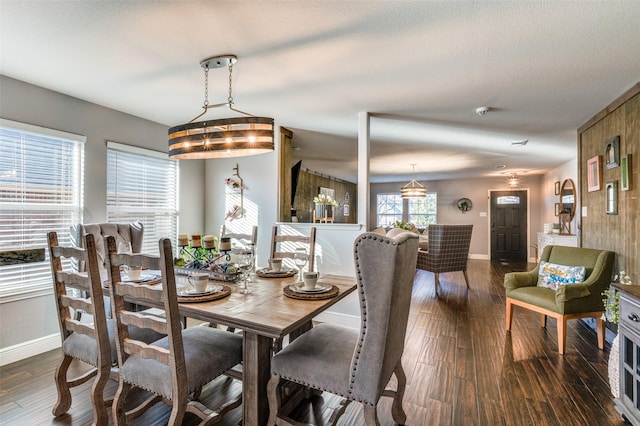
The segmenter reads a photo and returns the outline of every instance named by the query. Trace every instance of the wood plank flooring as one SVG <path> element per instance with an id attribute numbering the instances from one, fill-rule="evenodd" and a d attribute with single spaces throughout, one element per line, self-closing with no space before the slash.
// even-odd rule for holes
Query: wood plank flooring
<path id="1" fill-rule="evenodd" d="M 614 409 L 607 376 L 608 343 L 605 351 L 598 351 L 595 332 L 581 321 L 570 321 L 565 356 L 558 355 L 555 320 L 549 319 L 547 329 L 539 327 L 539 315 L 516 307 L 511 334 L 505 332 L 503 276 L 506 272 L 529 269 L 534 265 L 493 263 L 480 260 L 469 260 L 470 291 L 466 289 L 462 272 L 441 274 L 440 295 L 436 298 L 432 273 L 418 271 L 416 275 L 403 361 L 408 381 L 404 403 L 409 425 L 620 425 L 625 424 Z M 57 397 L 52 377 L 59 358 L 59 351 L 52 351 L 0 368 L 0 425 L 90 425 L 92 417 L 87 384 L 73 390 L 73 404 L 68 414 L 55 419 L 50 414 Z M 339 401 L 337 397 L 325 393 L 302 403 L 292 415 L 296 420 L 325 425 Z M 202 399 L 208 402 L 241 392 L 241 383 L 223 377 L 204 389 Z M 168 420 L 169 409 L 161 403 L 135 422 L 139 425 L 162 425 Z M 361 407 L 353 402 L 340 420 L 339 425 L 364 425 Z M 392 425 L 389 398 L 382 398 L 378 409 L 381 425 Z M 241 409 L 237 409 L 221 424 L 234 425 L 241 423 Z M 116 383 L 109 383 L 107 393 L 115 393 Z M 196 424 L 194 418 L 184 424 Z"/>

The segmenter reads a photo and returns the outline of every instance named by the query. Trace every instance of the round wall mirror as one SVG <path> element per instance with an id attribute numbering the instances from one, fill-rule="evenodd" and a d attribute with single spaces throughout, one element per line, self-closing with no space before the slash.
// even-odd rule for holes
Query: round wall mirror
<path id="1" fill-rule="evenodd" d="M 572 221 L 574 217 L 575 213 L 576 204 L 575 200 L 576 196 L 574 183 L 571 179 L 567 179 L 563 181 L 560 192 L 560 213 L 569 213 L 569 220 Z"/>

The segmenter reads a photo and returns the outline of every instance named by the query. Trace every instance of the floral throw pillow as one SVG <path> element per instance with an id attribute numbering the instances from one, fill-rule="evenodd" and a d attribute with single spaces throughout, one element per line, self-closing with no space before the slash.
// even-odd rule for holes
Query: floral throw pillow
<path id="1" fill-rule="evenodd" d="M 584 280 L 586 272 L 586 267 L 582 266 L 570 266 L 562 265 L 541 261 L 538 273 L 538 279 L 537 286 L 549 288 L 553 290 L 557 290 L 559 285 L 582 283 Z"/>

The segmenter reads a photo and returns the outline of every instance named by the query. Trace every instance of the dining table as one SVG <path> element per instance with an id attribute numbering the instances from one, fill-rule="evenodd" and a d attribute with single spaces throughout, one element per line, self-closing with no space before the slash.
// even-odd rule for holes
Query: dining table
<path id="1" fill-rule="evenodd" d="M 242 367 L 243 425 L 248 426 L 266 425 L 269 414 L 267 394 L 267 384 L 271 376 L 270 371 L 274 345 L 274 339 L 284 339 L 287 335 L 291 339 L 311 326 L 313 318 L 356 290 L 356 277 L 321 274 L 317 283 L 332 284 L 332 297 L 322 298 L 296 299 L 285 295 L 285 290 L 297 283 L 297 275 L 286 277 L 264 277 L 256 276 L 254 282 L 250 284 L 251 294 L 240 293 L 241 284 L 212 282 L 225 285 L 231 289 L 230 295 L 216 300 L 178 303 L 181 316 L 242 330 L 243 340 L 243 358 Z M 184 286 L 186 281 L 184 276 L 176 275 L 176 287 Z M 148 304 L 146 300 L 130 300 L 135 303 Z"/>

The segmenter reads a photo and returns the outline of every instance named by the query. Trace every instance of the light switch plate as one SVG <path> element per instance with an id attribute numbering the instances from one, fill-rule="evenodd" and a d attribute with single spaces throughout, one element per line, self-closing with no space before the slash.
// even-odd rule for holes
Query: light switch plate
<path id="1" fill-rule="evenodd" d="M 583 206 L 582 208 L 581 215 L 583 217 L 587 217 L 587 206 Z"/>

